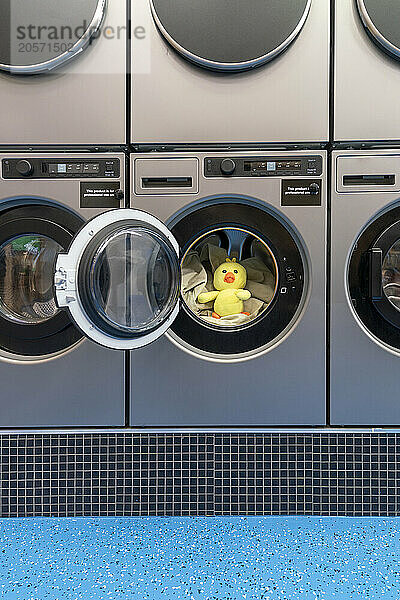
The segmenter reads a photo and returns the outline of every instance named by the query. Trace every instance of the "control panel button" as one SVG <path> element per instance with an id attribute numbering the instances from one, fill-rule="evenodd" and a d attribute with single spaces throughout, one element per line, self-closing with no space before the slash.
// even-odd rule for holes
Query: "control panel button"
<path id="1" fill-rule="evenodd" d="M 99 172 L 100 168 L 99 164 L 92 163 L 88 163 L 83 165 L 83 170 L 84 174 L 88 173 L 92 174 L 97 173 Z"/>
<path id="2" fill-rule="evenodd" d="M 220 168 L 222 173 L 225 175 L 231 175 L 235 172 L 236 168 L 236 163 L 231 159 L 225 159 L 221 161 L 221 163 Z"/>
<path id="3" fill-rule="evenodd" d="M 286 279 L 288 282 L 292 282 L 297 280 L 297 276 L 295 272 L 292 267 L 288 266 L 285 269 L 286 275 Z"/>
<path id="4" fill-rule="evenodd" d="M 78 174 L 83 172 L 83 164 L 77 163 L 70 163 L 72 164 L 67 164 L 67 173 Z"/>
<path id="5" fill-rule="evenodd" d="M 19 174 L 25 177 L 32 175 L 33 171 L 34 170 L 32 165 L 29 161 L 25 160 L 20 160 L 16 165 L 16 169 Z"/>
<path id="6" fill-rule="evenodd" d="M 320 186 L 316 183 L 311 183 L 309 187 L 309 190 L 312 195 L 318 195 L 320 190 Z"/>

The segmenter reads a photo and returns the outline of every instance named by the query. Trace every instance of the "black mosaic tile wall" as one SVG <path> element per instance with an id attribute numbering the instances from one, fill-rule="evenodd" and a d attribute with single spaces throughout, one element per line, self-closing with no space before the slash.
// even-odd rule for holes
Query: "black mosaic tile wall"
<path id="1" fill-rule="evenodd" d="M 0 435 L 1 453 L 1 516 L 60 516 L 215 515 L 395 515 L 400 514 L 400 498 L 399 494 L 400 434 L 390 433 L 300 433 L 152 434 L 28 434 Z"/>

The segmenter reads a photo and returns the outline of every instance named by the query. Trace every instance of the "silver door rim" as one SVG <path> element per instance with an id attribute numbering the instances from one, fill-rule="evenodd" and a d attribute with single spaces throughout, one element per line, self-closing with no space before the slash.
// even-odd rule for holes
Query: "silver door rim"
<path id="1" fill-rule="evenodd" d="M 357 4 L 360 16 L 363 23 L 366 28 L 375 39 L 389 52 L 393 55 L 400 59 L 400 48 L 391 43 L 377 28 L 373 22 L 371 18 L 365 5 L 365 0 L 357 0 Z"/>
<path id="2" fill-rule="evenodd" d="M 157 26 L 165 38 L 177 52 L 192 61 L 204 67 L 214 68 L 214 70 L 235 71 L 250 69 L 268 63 L 284 51 L 297 37 L 303 28 L 308 17 L 310 11 L 312 0 L 308 0 L 303 16 L 296 27 L 284 42 L 268 53 L 252 60 L 235 63 L 227 63 L 210 60 L 192 53 L 179 44 L 166 30 L 158 17 L 153 0 L 150 0 L 151 11 Z"/>
<path id="3" fill-rule="evenodd" d="M 0 70 L 17 74 L 39 74 L 39 73 L 52 70 L 71 60 L 84 51 L 94 36 L 100 28 L 106 13 L 108 0 L 98 0 L 98 4 L 92 20 L 83 36 L 77 41 L 73 48 L 54 58 L 44 62 L 31 65 L 23 65 L 15 66 L 0 63 Z"/>
<path id="4" fill-rule="evenodd" d="M 135 339 L 116 338 L 98 329 L 90 320 L 81 300 L 77 283 L 78 272 L 81 260 L 88 243 L 107 226 L 130 221 L 140 221 L 156 228 L 160 233 L 166 237 L 179 257 L 179 245 L 169 229 L 158 219 L 152 215 L 143 211 L 132 209 L 117 209 L 102 214 L 87 222 L 75 237 L 67 254 L 61 253 L 57 258 L 56 271 L 63 269 L 68 275 L 69 282 L 66 290 L 56 290 L 56 298 L 60 307 L 67 307 L 73 321 L 86 337 L 104 347 L 119 350 L 131 350 L 145 346 L 159 338 L 168 330 L 180 311 L 179 298 L 174 309 L 167 319 L 156 330 Z"/>

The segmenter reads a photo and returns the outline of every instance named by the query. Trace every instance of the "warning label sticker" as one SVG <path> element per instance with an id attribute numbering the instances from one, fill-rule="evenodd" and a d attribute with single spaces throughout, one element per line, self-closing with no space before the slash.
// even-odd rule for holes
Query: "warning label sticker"
<path id="1" fill-rule="evenodd" d="M 120 189 L 120 182 L 102 182 L 93 181 L 89 182 L 81 182 L 80 189 L 80 208 L 120 208 L 121 204 L 121 195 L 123 199 L 123 195 Z"/>
<path id="2" fill-rule="evenodd" d="M 322 180 L 319 179 L 313 180 L 308 179 L 300 180 L 287 179 L 282 181 L 281 204 L 283 206 L 321 206 L 322 200 Z"/>

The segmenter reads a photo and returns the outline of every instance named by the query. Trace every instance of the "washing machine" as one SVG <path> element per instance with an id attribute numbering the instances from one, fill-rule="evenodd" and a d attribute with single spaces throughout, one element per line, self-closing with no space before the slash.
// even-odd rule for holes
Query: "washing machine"
<path id="1" fill-rule="evenodd" d="M 245 2 L 238 0 L 137 0 L 132 5 L 132 126 L 131 141 L 138 145 L 193 143 L 321 142 L 328 140 L 330 17 L 330 0 L 253 0 Z"/>
<path id="2" fill-rule="evenodd" d="M 0 143 L 11 146 L 20 145 L 104 145 L 120 145 L 126 142 L 125 100 L 126 92 L 126 53 L 127 5 L 126 0 L 36 0 L 27 2 L 23 0 L 0 0 Z"/>
<path id="3" fill-rule="evenodd" d="M 389 0 L 340 0 L 335 3 L 336 18 L 335 61 L 335 141 L 383 141 L 400 139 L 400 111 L 397 100 L 400 90 L 400 4 Z"/>
<path id="4" fill-rule="evenodd" d="M 338 425 L 397 426 L 400 422 L 400 405 L 398 399 L 398 387 L 395 375 L 400 363 L 400 279 L 399 275 L 400 233 L 400 149 L 356 152 L 352 151 L 336 151 L 333 155 L 332 212 L 332 275 L 331 310 L 331 423 Z"/>
<path id="5" fill-rule="evenodd" d="M 103 347 L 131 351 L 131 425 L 137 427 L 189 427 L 295 425 L 321 425 L 325 423 L 326 349 L 326 160 L 326 152 L 245 152 L 163 153 L 133 154 L 131 208 L 113 211 L 94 217 L 78 232 L 67 253 L 61 252 L 56 261 L 55 284 L 57 305 L 64 308 L 82 333 Z M 217 304 L 214 281 L 224 306 Z"/>
<path id="6" fill-rule="evenodd" d="M 1 382 L 0 427 L 119 426 L 125 424 L 124 356 L 85 340 L 84 336 L 73 324 L 67 313 L 56 306 L 54 288 L 54 265 L 59 252 L 68 250 L 74 236 L 89 218 L 124 205 L 125 159 L 124 154 L 70 153 L 2 153 L 0 157 L 1 176 L 0 183 L 0 376 Z"/>

